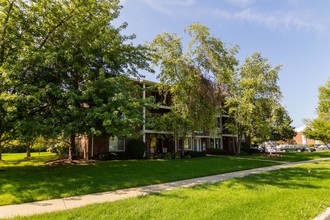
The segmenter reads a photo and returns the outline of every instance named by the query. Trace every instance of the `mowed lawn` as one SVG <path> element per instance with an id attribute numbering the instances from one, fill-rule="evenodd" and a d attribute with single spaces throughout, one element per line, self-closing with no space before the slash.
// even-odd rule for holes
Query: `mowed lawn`
<path id="1" fill-rule="evenodd" d="M 285 219 L 296 220 L 312 219 L 324 211 L 326 207 L 330 207 L 330 162 L 326 161 L 263 173 L 234 179 L 216 184 L 208 184 L 151 195 L 109 203 L 91 205 L 72 210 L 32 216 L 18 219 L 136 219 L 233 219 L 276 220 Z"/>
<path id="2" fill-rule="evenodd" d="M 281 157 L 267 157 L 262 155 L 265 153 L 259 154 L 248 155 L 240 156 L 236 156 L 239 157 L 245 157 L 257 159 L 269 160 L 280 161 L 291 162 L 304 161 L 327 157 L 330 157 L 330 150 L 325 150 L 327 151 L 308 152 L 302 152 L 282 153 L 272 153 L 281 155 Z"/>
<path id="3" fill-rule="evenodd" d="M 133 187 L 160 183 L 230 172 L 255 168 L 265 166 L 275 165 L 275 162 L 254 161 L 237 158 L 207 157 L 177 160 L 137 160 L 117 161 L 97 162 L 86 164 L 58 166 L 45 166 L 43 162 L 56 159 L 56 155 L 44 153 L 42 154 L 34 153 L 32 155 L 33 159 L 24 159 L 25 154 L 3 154 L 3 161 L 0 161 L 0 205 L 4 205 L 13 204 L 79 195 Z"/>

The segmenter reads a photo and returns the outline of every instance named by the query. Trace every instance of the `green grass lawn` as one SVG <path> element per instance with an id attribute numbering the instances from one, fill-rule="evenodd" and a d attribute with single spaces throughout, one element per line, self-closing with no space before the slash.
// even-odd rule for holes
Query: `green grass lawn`
<path id="1" fill-rule="evenodd" d="M 14 167 L 33 166 L 40 166 L 44 165 L 45 162 L 55 160 L 59 157 L 55 154 L 44 152 L 37 153 L 33 152 L 32 154 L 31 152 L 31 158 L 26 158 L 26 153 L 6 153 L 2 154 L 2 161 L 0 161 L 0 169 L 6 167 Z"/>
<path id="2" fill-rule="evenodd" d="M 177 160 L 138 160 L 116 161 L 98 162 L 87 164 L 71 165 L 52 167 L 42 165 L 44 161 L 53 159 L 57 156 L 50 154 L 33 154 L 33 159 L 24 159 L 24 154 L 17 155 L 13 154 L 4 154 L 4 161 L 0 161 L 0 205 L 13 204 L 79 195 L 133 187 L 160 183 L 211 175 L 249 169 L 277 164 L 272 162 L 255 161 L 236 158 L 207 158 L 209 157 Z"/>
<path id="3" fill-rule="evenodd" d="M 259 159 L 266 160 L 281 161 L 290 162 L 294 162 L 311 160 L 321 158 L 330 157 L 330 152 L 328 149 L 327 151 L 309 152 L 302 152 L 282 153 L 273 153 L 282 155 L 282 157 L 271 157 L 261 156 L 265 153 L 258 154 L 248 155 L 240 156 L 236 156 L 239 157 L 243 157 Z"/>
<path id="4" fill-rule="evenodd" d="M 330 207 L 330 161 L 327 161 L 279 170 L 235 179 L 216 184 L 210 184 L 197 186 L 190 188 L 180 189 L 168 192 L 119 201 L 111 203 L 96 204 L 76 209 L 26 217 L 22 219 L 244 219 L 266 220 L 273 219 L 288 219 L 292 220 L 311 219 L 323 212 L 326 207 Z"/>

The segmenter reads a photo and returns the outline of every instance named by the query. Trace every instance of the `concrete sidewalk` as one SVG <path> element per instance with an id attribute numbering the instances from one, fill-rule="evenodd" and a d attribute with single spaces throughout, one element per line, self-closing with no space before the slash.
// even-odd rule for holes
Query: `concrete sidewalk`
<path id="1" fill-rule="evenodd" d="M 56 211 L 61 210 L 66 210 L 83 206 L 96 203 L 110 202 L 145 195 L 152 193 L 155 193 L 172 190 L 181 187 L 191 187 L 197 185 L 209 183 L 215 183 L 234 178 L 247 176 L 252 174 L 256 174 L 264 172 L 286 168 L 303 164 L 311 163 L 324 160 L 330 160 L 330 158 L 323 158 L 316 160 L 282 164 L 269 167 L 265 167 L 217 175 L 172 182 L 154 185 L 112 191 L 72 197 L 28 203 L 14 205 L 0 206 L 0 218 L 9 218 L 17 216 L 26 216 L 36 214 Z M 330 218 L 330 213 L 324 212 L 318 220 Z"/>

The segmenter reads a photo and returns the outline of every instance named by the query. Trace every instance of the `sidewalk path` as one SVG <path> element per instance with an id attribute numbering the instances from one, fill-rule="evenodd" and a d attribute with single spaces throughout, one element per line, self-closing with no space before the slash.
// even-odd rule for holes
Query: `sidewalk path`
<path id="1" fill-rule="evenodd" d="M 58 199 L 48 200 L 36 202 L 13 205 L 0 206 L 0 218 L 9 218 L 17 216 L 26 216 L 36 214 L 56 211 L 61 210 L 66 210 L 83 206 L 96 203 L 109 202 L 145 195 L 152 193 L 155 193 L 172 190 L 181 187 L 191 187 L 197 185 L 209 183 L 215 183 L 234 178 L 247 176 L 252 174 L 256 174 L 264 172 L 286 168 L 303 164 L 312 163 L 324 160 L 330 160 L 330 158 L 322 158 L 314 160 L 282 164 L 269 167 L 265 167 L 241 171 L 210 176 L 198 178 L 184 180 L 160 184 L 139 187 L 92 194 Z M 323 218 L 318 219 L 326 219 L 330 216 L 326 216 Z"/>

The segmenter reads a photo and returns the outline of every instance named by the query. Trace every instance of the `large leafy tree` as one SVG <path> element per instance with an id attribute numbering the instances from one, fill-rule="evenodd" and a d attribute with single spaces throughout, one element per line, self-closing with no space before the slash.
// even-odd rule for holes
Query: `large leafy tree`
<path id="1" fill-rule="evenodd" d="M 5 54 L 3 66 L 13 86 L 7 91 L 18 96 L 17 107 L 20 117 L 15 129 L 20 136 L 29 137 L 37 136 L 46 129 L 26 130 L 33 121 L 40 128 L 47 124 L 47 134 L 55 134 L 61 131 L 70 137 L 70 159 L 74 157 L 75 137 L 77 133 L 96 135 L 106 132 L 111 135 L 122 136 L 131 134 L 135 126 L 143 122 L 137 112 L 143 103 L 138 94 L 138 88 L 127 78 L 131 76 L 139 77 L 138 69 L 148 69 L 147 48 L 143 46 L 134 46 L 129 41 L 135 36 L 125 36 L 120 33 L 126 26 L 115 27 L 110 23 L 118 17 L 121 7 L 118 0 L 78 0 L 62 1 L 52 0 L 24 1 L 6 1 L 8 16 L 2 20 L 11 29 L 16 30 L 16 32 L 3 31 L 5 38 L 2 44 L 4 48 L 0 54 Z M 15 45 L 9 44 L 10 37 L 14 39 Z M 11 11 L 15 11 L 21 16 L 16 16 Z M 31 135 L 23 135 L 30 130 Z M 7 22 L 16 20 L 14 23 Z"/>
<path id="2" fill-rule="evenodd" d="M 279 105 L 276 109 L 273 110 L 274 114 L 272 122 L 272 131 L 269 140 L 275 141 L 279 141 L 281 140 L 285 141 L 292 140 L 295 135 L 294 127 L 291 125 L 293 120 L 291 118 L 287 111 L 284 107 Z"/>
<path id="3" fill-rule="evenodd" d="M 234 56 L 237 51 L 236 47 L 230 49 L 226 48 L 220 39 L 211 36 L 208 28 L 198 23 L 189 26 L 184 30 L 190 35 L 190 40 L 184 51 L 181 38 L 175 34 L 164 33 L 157 36 L 153 41 L 151 45 L 155 52 L 153 59 L 153 63 L 160 68 L 159 81 L 160 79 L 160 90 L 165 96 L 170 94 L 172 101 L 172 109 L 170 115 L 164 115 L 165 118 L 169 118 L 172 120 L 164 119 L 174 133 L 176 139 L 183 138 L 189 133 L 194 134 L 194 131 L 212 131 L 217 113 L 221 107 L 224 95 L 227 91 L 226 86 L 230 84 L 231 79 L 231 75 L 237 62 Z M 182 156 L 184 153 L 182 146 Z"/>
<path id="4" fill-rule="evenodd" d="M 325 85 L 320 87 L 319 90 L 319 99 L 317 111 L 317 118 L 313 120 L 305 120 L 305 122 L 307 126 L 304 132 L 304 135 L 309 138 L 322 141 L 324 143 L 328 145 L 329 145 L 330 141 L 330 80 L 328 80 L 328 81 Z"/>
<path id="5" fill-rule="evenodd" d="M 0 3 L 1 8 L 0 19 L 0 161 L 2 157 L 2 149 L 6 141 L 10 140 L 11 138 L 16 118 L 17 109 L 15 104 L 17 97 L 12 91 L 12 83 L 8 76 L 9 72 L 8 70 L 18 61 L 18 57 L 19 51 L 23 49 L 22 39 L 24 38 L 23 34 L 19 33 L 25 28 L 21 26 L 19 21 L 24 19 L 22 10 L 27 7 L 24 1 L 9 1 L 1 0 Z"/>
<path id="6" fill-rule="evenodd" d="M 274 127 L 277 123 L 276 118 L 278 116 L 277 112 L 281 107 L 280 103 L 281 95 L 280 89 L 277 84 L 278 78 L 278 71 L 280 70 L 281 66 L 272 67 L 266 58 L 262 57 L 261 53 L 257 52 L 246 58 L 245 63 L 240 68 L 236 77 L 232 92 L 226 101 L 229 113 L 235 120 L 235 126 L 230 127 L 233 132 L 237 132 L 237 143 L 234 149 L 234 153 L 240 153 L 241 138 L 244 134 L 259 142 L 270 140 Z"/>

